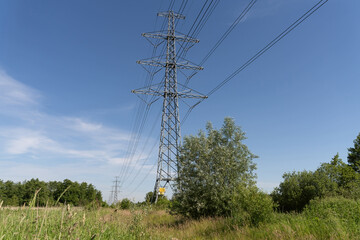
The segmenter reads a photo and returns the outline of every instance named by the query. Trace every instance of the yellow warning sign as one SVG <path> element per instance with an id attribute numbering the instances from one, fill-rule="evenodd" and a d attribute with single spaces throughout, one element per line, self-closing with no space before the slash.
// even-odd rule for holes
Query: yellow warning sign
<path id="1" fill-rule="evenodd" d="M 165 191 L 165 188 L 159 188 L 159 191 L 160 195 L 164 195 Z"/>

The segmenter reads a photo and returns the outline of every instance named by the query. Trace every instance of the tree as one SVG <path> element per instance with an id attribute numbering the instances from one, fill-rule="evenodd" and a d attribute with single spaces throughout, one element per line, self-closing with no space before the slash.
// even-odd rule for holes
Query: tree
<path id="1" fill-rule="evenodd" d="M 336 154 L 332 159 L 330 163 L 323 163 L 316 171 L 318 172 L 322 172 L 327 175 L 329 179 L 337 184 L 339 188 L 350 189 L 354 182 L 359 182 L 360 178 L 360 175 L 356 172 L 355 172 L 353 168 L 345 163 L 340 159 L 339 154 Z"/>
<path id="2" fill-rule="evenodd" d="M 201 130 L 197 136 L 191 136 L 185 137 L 178 161 L 179 166 L 179 175 L 176 180 L 174 196 L 174 203 L 171 209 L 178 213 L 189 217 L 196 218 L 208 216 L 230 216 L 233 210 L 233 199 L 237 192 L 239 185 L 247 186 L 254 185 L 255 174 L 252 172 L 256 169 L 253 160 L 256 156 L 250 152 L 246 145 L 241 142 L 246 139 L 245 134 L 235 123 L 233 119 L 229 118 L 225 118 L 222 128 L 218 130 L 214 129 L 209 122 L 206 127 L 207 135 Z"/>
<path id="3" fill-rule="evenodd" d="M 349 153 L 348 154 L 348 162 L 351 167 L 358 173 L 360 173 L 360 132 L 359 134 L 355 140 L 353 141 L 354 145 L 354 147 L 352 148 L 348 148 Z"/>
<path id="4" fill-rule="evenodd" d="M 46 206 L 49 200 L 50 192 L 47 185 L 44 181 L 40 181 L 39 179 L 32 179 L 23 183 L 24 189 L 24 194 L 23 199 L 27 205 L 33 199 L 34 195 L 37 190 L 40 190 L 37 196 L 35 204 L 37 206 Z"/>
<path id="5" fill-rule="evenodd" d="M 148 192 L 145 197 L 145 203 L 149 204 L 154 202 L 153 201 L 154 192 L 150 191 L 152 192 Z"/>

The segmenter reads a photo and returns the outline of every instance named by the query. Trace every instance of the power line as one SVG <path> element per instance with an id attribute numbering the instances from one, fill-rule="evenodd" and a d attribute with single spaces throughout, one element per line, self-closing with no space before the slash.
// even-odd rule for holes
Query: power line
<path id="1" fill-rule="evenodd" d="M 184 11 L 188 2 L 188 0 L 183 0 L 181 4 L 178 12 L 179 14 L 183 14 Z M 179 19 L 176 19 L 175 21 L 175 25 L 176 27 L 179 21 Z"/>
<path id="2" fill-rule="evenodd" d="M 226 78 L 223 81 L 210 91 L 209 91 L 207 95 L 208 97 L 215 93 L 217 91 L 237 75 L 266 52 L 287 35 L 308 18 L 313 14 L 325 4 L 329 1 L 327 0 L 321 0 L 317 3 L 294 22 L 287 28 L 276 37 L 263 48 L 260 50 L 252 57 Z M 193 108 L 189 109 L 185 116 L 184 120 L 183 118 L 183 123 L 184 123 L 189 115 Z M 204 99 L 200 99 L 197 105 L 200 103 L 204 101 Z"/>
<path id="3" fill-rule="evenodd" d="M 141 122 L 139 128 L 138 133 L 135 139 L 134 140 L 134 144 L 131 151 L 129 157 L 128 155 L 128 160 L 126 165 L 121 175 L 121 181 L 124 182 L 125 178 L 128 174 L 127 172 L 129 169 L 132 161 L 135 154 L 141 137 L 150 109 L 150 105 L 146 105 L 146 108 Z"/>
<path id="4" fill-rule="evenodd" d="M 137 190 L 143 183 L 147 178 L 151 172 L 152 172 L 156 165 L 157 164 L 153 164 L 151 168 L 149 170 L 144 176 L 143 178 L 138 184 L 127 196 L 129 196 Z M 156 146 L 160 143 L 159 142 L 160 141 L 155 142 L 151 149 L 151 150 L 145 162 L 147 162 L 149 159 Z M 140 172 L 140 170 L 136 176 L 136 178 L 139 174 Z M 160 135 L 157 137 L 160 138 Z"/>
<path id="5" fill-rule="evenodd" d="M 199 66 L 203 66 L 204 64 L 215 51 L 222 43 L 234 29 L 241 21 L 246 15 L 254 5 L 257 1 L 258 0 L 251 0 L 247 6 L 246 7 L 235 20 L 231 25 L 220 38 L 212 48 L 205 56 L 200 63 Z M 186 79 L 185 86 L 187 86 L 190 80 L 197 72 L 194 72 Z"/>
<path id="6" fill-rule="evenodd" d="M 213 5 L 209 6 L 206 11 L 207 14 L 204 14 L 201 20 L 200 19 L 201 24 L 198 25 L 195 29 L 193 37 L 196 38 L 206 24 L 208 20 L 213 13 L 218 4 L 219 4 L 220 0 L 216 0 Z"/>
<path id="7" fill-rule="evenodd" d="M 195 20 L 190 28 L 190 29 L 187 34 L 187 36 L 192 37 L 191 35 L 191 31 L 192 31 L 199 18 L 206 6 L 209 0 L 206 0 L 206 1 L 203 5 L 200 11 L 196 17 Z M 180 53 L 181 50 L 184 49 L 183 44 L 185 44 L 186 44 L 187 47 L 187 44 L 188 43 L 185 43 L 181 44 L 180 42 L 179 56 L 180 54 L 181 56 L 182 52 Z"/>
<path id="8" fill-rule="evenodd" d="M 145 149 L 148 145 L 148 144 L 150 137 L 148 137 L 143 145 L 143 147 L 135 162 L 135 167 L 139 162 L 140 160 L 143 153 L 144 153 Z M 151 136 L 161 115 L 161 108 L 157 115 L 149 133 L 149 136 Z M 130 183 L 134 181 L 138 176 L 140 173 L 142 169 L 145 165 L 148 159 L 148 158 L 145 160 L 144 160 L 141 166 L 138 170 L 137 174 L 129 181 Z M 134 168 L 132 168 L 132 170 L 126 175 L 130 177 L 134 170 Z M 125 177 L 124 182 L 125 184 L 126 179 Z M 152 152 L 153 148 L 152 150 L 149 152 Z M 147 155 L 150 156 L 150 155 L 151 154 Z"/>
<path id="9" fill-rule="evenodd" d="M 240 67 L 230 75 L 218 85 L 210 91 L 207 95 L 208 96 L 212 95 L 214 93 L 233 78 L 234 77 L 242 71 L 253 62 L 270 49 L 277 43 L 287 35 L 298 26 L 314 13 L 327 2 L 329 1 L 327 0 L 321 0 L 316 4 L 286 29 L 262 49 L 256 53 L 256 54 Z"/>
<path id="10" fill-rule="evenodd" d="M 206 0 L 196 18 L 189 31 L 187 35 L 192 38 L 196 38 L 204 26 L 211 15 L 218 4 L 220 0 L 216 0 L 214 4 L 213 5 L 214 0 L 211 0 L 211 1 L 208 6 L 206 6 L 209 0 Z M 178 58 L 180 58 L 186 55 L 189 44 L 187 41 L 186 43 L 180 44 L 179 55 L 178 53 Z M 201 19 L 198 21 L 199 17 Z M 205 21 L 202 20 L 205 19 Z"/>

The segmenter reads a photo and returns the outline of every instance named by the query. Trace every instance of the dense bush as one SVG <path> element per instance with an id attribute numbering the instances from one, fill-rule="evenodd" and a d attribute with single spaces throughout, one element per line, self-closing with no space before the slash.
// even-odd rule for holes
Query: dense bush
<path id="1" fill-rule="evenodd" d="M 360 200 L 349 199 L 341 197 L 332 197 L 321 199 L 311 200 L 308 206 L 304 210 L 303 214 L 309 219 L 315 222 L 319 221 L 323 222 L 324 221 L 329 223 L 327 224 L 338 224 L 345 228 L 347 232 L 356 233 L 360 233 L 360 227 L 359 229 L 360 221 Z"/>
<path id="2" fill-rule="evenodd" d="M 305 208 L 303 212 L 307 217 L 319 218 L 324 219 L 332 217 L 330 216 L 335 216 L 340 219 L 344 221 L 349 221 L 360 224 L 360 201 L 358 200 L 350 199 L 342 197 L 330 197 L 328 198 L 311 200 L 309 204 Z"/>
<path id="3" fill-rule="evenodd" d="M 126 198 L 122 200 L 119 205 L 121 209 L 130 209 L 133 204 L 129 199 Z"/>
<path id="4" fill-rule="evenodd" d="M 166 198 L 168 197 L 164 196 L 159 196 L 156 204 L 154 205 L 158 208 L 156 209 L 166 209 L 170 207 L 171 203 L 171 201 Z"/>
<path id="5" fill-rule="evenodd" d="M 166 209 L 170 207 L 171 203 L 171 202 L 167 197 L 163 195 L 159 195 L 156 203 L 154 203 L 155 198 L 154 197 L 154 192 L 148 192 L 145 197 L 145 202 L 141 203 L 142 204 L 147 205 L 151 204 L 158 209 Z"/>
<path id="6" fill-rule="evenodd" d="M 255 187 L 246 187 L 239 185 L 236 192 L 230 205 L 232 209 L 231 215 L 232 219 L 236 225 L 242 225 L 247 224 L 256 226 L 262 222 L 268 222 L 272 219 L 273 215 L 274 203 L 270 196 L 260 191 Z"/>

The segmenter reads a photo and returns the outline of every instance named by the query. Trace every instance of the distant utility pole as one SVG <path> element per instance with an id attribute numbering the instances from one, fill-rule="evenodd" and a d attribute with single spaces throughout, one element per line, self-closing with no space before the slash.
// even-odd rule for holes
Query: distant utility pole
<path id="1" fill-rule="evenodd" d="M 112 182 L 114 183 L 112 187 L 112 190 L 110 195 L 109 202 L 111 204 L 116 204 L 118 201 L 118 193 L 120 193 L 120 185 L 119 176 L 116 176 L 114 181 Z"/>
<path id="2" fill-rule="evenodd" d="M 157 71 L 152 71 L 146 70 L 151 74 L 155 74 L 161 69 L 165 69 L 165 79 L 160 83 L 150 85 L 140 89 L 132 90 L 133 93 L 151 95 L 158 98 L 163 98 L 161 127 L 160 140 L 157 169 L 157 173 L 154 191 L 154 202 L 157 201 L 159 194 L 163 195 L 168 183 L 172 188 L 171 183 L 178 175 L 178 165 L 177 161 L 181 138 L 180 129 L 179 104 L 179 98 L 207 98 L 207 97 L 177 82 L 177 69 L 198 70 L 204 69 L 199 66 L 188 64 L 190 62 L 176 55 L 176 42 L 182 42 L 183 51 L 188 50 L 185 49 L 188 44 L 193 45 L 199 41 L 194 38 L 175 32 L 175 19 L 185 19 L 185 16 L 171 11 L 158 13 L 159 16 L 168 18 L 168 26 L 167 30 L 158 32 L 146 33 L 141 35 L 145 37 L 156 47 L 160 44 L 153 44 L 151 39 L 159 39 L 166 43 L 166 55 L 138 61 L 137 63 L 149 66 L 155 68 L 161 68 Z M 178 91 L 178 83 L 182 87 L 182 91 Z M 148 105 L 155 101 L 148 102 L 144 100 Z"/>

